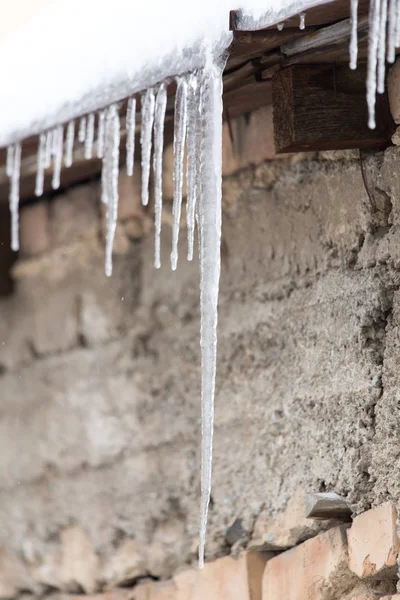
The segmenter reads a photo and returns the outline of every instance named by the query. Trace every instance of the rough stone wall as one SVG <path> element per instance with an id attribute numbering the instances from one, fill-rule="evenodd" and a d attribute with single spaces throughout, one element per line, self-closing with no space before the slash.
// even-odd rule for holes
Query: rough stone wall
<path id="1" fill-rule="evenodd" d="M 154 271 L 151 215 L 139 206 L 138 182 L 122 176 L 120 216 L 112 280 L 104 277 L 104 220 L 99 200 L 99 182 L 90 183 L 23 209 L 21 217 L 22 252 L 13 270 L 16 286 L 13 294 L 0 301 L 0 596 L 9 597 L 25 590 L 40 593 L 49 588 L 87 592 L 146 576 L 163 579 L 196 558 L 199 505 L 200 407 L 198 265 L 185 262 L 185 237 L 182 229 L 178 270 L 173 275 L 169 268 L 171 232 L 170 204 L 166 203 L 162 245 L 163 268 Z M 218 364 L 212 501 L 210 510 L 207 551 L 210 559 L 261 542 L 262 549 L 294 545 L 278 536 L 272 525 L 294 496 L 309 491 L 334 491 L 346 497 L 356 513 L 389 499 L 399 498 L 399 384 L 400 186 L 398 149 L 392 148 L 381 154 L 364 158 L 364 183 L 357 152 L 301 156 L 261 162 L 225 176 Z M 304 526 L 295 536 L 295 543 L 313 534 Z"/>

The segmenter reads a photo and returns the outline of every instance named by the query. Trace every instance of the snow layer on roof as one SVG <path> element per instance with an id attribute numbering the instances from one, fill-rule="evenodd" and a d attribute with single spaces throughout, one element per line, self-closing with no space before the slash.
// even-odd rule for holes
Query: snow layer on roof
<path id="1" fill-rule="evenodd" d="M 235 6 L 232 0 L 204 0 L 200 3 L 189 0 L 53 0 L 30 20 L 0 42 L 0 51 L 2 58 L 2 87 L 0 97 L 0 147 L 114 102 L 172 76 L 178 75 L 204 65 L 207 47 L 222 52 L 230 44 L 229 12 L 233 7 L 242 9 L 243 25 L 269 26 L 326 0 L 240 0 L 239 6 Z"/>

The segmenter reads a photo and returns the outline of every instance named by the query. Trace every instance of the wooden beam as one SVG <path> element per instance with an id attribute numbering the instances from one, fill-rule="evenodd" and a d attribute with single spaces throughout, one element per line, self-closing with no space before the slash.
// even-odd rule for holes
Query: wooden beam
<path id="1" fill-rule="evenodd" d="M 365 94 L 366 68 L 361 65 L 356 71 L 352 71 L 346 66 L 335 66 L 335 64 L 321 64 L 319 65 L 295 65 L 277 72 L 272 79 L 272 90 L 274 114 L 274 134 L 276 150 L 279 153 L 318 150 L 348 149 L 352 148 L 375 149 L 384 148 L 391 144 L 391 136 L 394 131 L 394 124 L 390 113 L 387 94 L 377 95 L 376 112 L 377 128 L 371 131 L 367 126 L 368 116 Z"/>

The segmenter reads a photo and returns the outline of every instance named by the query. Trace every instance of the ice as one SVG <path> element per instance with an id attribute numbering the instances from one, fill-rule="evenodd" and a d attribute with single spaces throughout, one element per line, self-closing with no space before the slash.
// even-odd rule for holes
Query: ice
<path id="1" fill-rule="evenodd" d="M 150 167 L 152 143 L 152 133 L 154 117 L 155 101 L 154 88 L 149 88 L 142 96 L 142 100 L 141 117 L 142 121 L 141 136 L 140 140 L 142 153 L 141 157 L 142 173 L 142 203 L 145 207 L 148 203 L 149 197 L 149 187 Z"/>
<path id="2" fill-rule="evenodd" d="M 85 142 L 86 134 L 86 125 L 87 123 L 86 116 L 82 116 L 84 117 L 81 117 L 79 122 L 78 137 L 78 141 L 81 143 Z"/>
<path id="3" fill-rule="evenodd" d="M 60 177 L 62 165 L 63 153 L 63 126 L 61 125 L 54 129 L 53 136 L 53 151 L 54 161 L 52 183 L 52 188 L 55 190 L 60 187 Z"/>
<path id="4" fill-rule="evenodd" d="M 98 114 L 98 121 L 97 144 L 97 157 L 99 158 L 103 158 L 104 150 L 104 146 L 105 124 L 105 110 L 101 110 Z"/>
<path id="5" fill-rule="evenodd" d="M 376 90 L 377 90 L 377 64 L 380 28 L 381 0 L 370 0 L 369 25 L 368 65 L 367 72 L 367 99 L 369 118 L 368 123 L 369 129 L 375 129 L 376 125 L 375 118 Z"/>
<path id="6" fill-rule="evenodd" d="M 203 568 L 206 529 L 211 489 L 215 381 L 216 370 L 218 303 L 220 267 L 221 218 L 222 176 L 222 65 L 210 60 L 205 68 L 202 85 L 202 127 L 201 164 L 201 190 L 198 202 L 200 268 L 201 350 L 202 389 L 201 393 L 202 415 L 201 485 L 200 533 L 199 538 L 199 566 Z"/>
<path id="7" fill-rule="evenodd" d="M 126 144 L 126 161 L 127 175 L 132 177 L 134 169 L 134 161 L 135 139 L 136 113 L 136 99 L 132 97 L 128 101 L 126 120 L 126 129 L 127 133 Z"/>
<path id="8" fill-rule="evenodd" d="M 49 130 L 51 131 L 46 132 L 45 155 L 45 160 L 44 164 L 45 168 L 49 168 L 51 165 L 51 161 L 53 142 L 53 130 Z"/>
<path id="9" fill-rule="evenodd" d="M 284 22 L 279 22 L 277 25 L 277 27 L 278 31 L 282 31 L 284 27 Z"/>
<path id="10" fill-rule="evenodd" d="M 14 145 L 11 145 L 7 147 L 6 166 L 6 176 L 11 177 L 13 170 L 15 147 Z"/>
<path id="11" fill-rule="evenodd" d="M 388 37 L 387 54 L 387 58 L 388 62 L 393 63 L 395 60 L 395 48 L 396 26 L 396 8 L 397 0 L 389 0 L 388 21 Z"/>
<path id="12" fill-rule="evenodd" d="M 350 10 L 351 14 L 351 26 L 350 49 L 349 47 L 350 55 L 350 69 L 354 70 L 357 68 L 358 46 L 358 0 L 351 0 Z"/>
<path id="13" fill-rule="evenodd" d="M 395 27 L 395 46 L 398 47 L 400 46 L 400 0 L 396 0 L 396 6 Z"/>
<path id="14" fill-rule="evenodd" d="M 181 213 L 182 197 L 183 175 L 184 152 L 186 132 L 187 116 L 187 77 L 185 76 L 177 79 L 177 88 L 175 100 L 174 125 L 174 139 L 173 143 L 174 155 L 174 170 L 173 174 L 174 182 L 174 195 L 172 212 L 173 216 L 172 248 L 171 257 L 171 266 L 172 270 L 176 270 L 178 257 L 178 244 Z"/>
<path id="15" fill-rule="evenodd" d="M 66 138 L 65 157 L 65 166 L 68 168 L 72 166 L 73 160 L 73 153 L 75 133 L 75 121 L 69 121 L 67 128 Z"/>
<path id="16" fill-rule="evenodd" d="M 46 136 L 44 133 L 39 136 L 39 141 L 37 155 L 37 171 L 36 175 L 35 196 L 40 197 L 43 193 L 44 186 L 45 164 L 46 140 Z"/>
<path id="17" fill-rule="evenodd" d="M 21 155 L 21 143 L 16 143 L 13 149 L 13 156 L 11 174 L 9 202 L 11 215 L 11 247 L 13 251 L 19 251 L 19 189 L 20 177 Z"/>
<path id="18" fill-rule="evenodd" d="M 387 19 L 387 0 L 381 0 L 380 26 L 379 29 L 378 56 L 378 62 L 377 89 L 378 93 L 384 93 L 385 89 L 385 72 L 386 50 L 386 41 Z"/>
<path id="19" fill-rule="evenodd" d="M 160 240 L 162 217 L 162 163 L 163 153 L 164 131 L 164 126 L 167 98 L 166 84 L 162 83 L 159 88 L 156 96 L 155 105 L 154 130 L 154 153 L 153 162 L 154 178 L 155 200 L 154 210 L 155 216 L 155 255 L 154 264 L 157 269 L 161 267 L 160 250 Z"/>
<path id="20" fill-rule="evenodd" d="M 186 174 L 187 188 L 187 225 L 188 247 L 187 258 L 190 262 L 193 258 L 196 200 L 198 191 L 197 186 L 197 179 L 200 155 L 199 148 L 200 137 L 201 133 L 200 128 L 200 86 L 199 73 L 191 75 L 188 82 L 187 119 L 187 170 Z"/>
<path id="21" fill-rule="evenodd" d="M 301 31 L 305 29 L 305 25 L 306 13 L 300 13 L 299 17 L 300 19 L 299 27 Z"/>
<path id="22" fill-rule="evenodd" d="M 87 119 L 86 135 L 85 139 L 85 143 L 84 154 L 86 159 L 90 160 L 93 155 L 94 134 L 95 124 L 95 113 L 90 113 Z"/>
<path id="23" fill-rule="evenodd" d="M 118 104 L 112 104 L 107 110 L 105 118 L 105 140 L 102 175 L 102 188 L 103 201 L 107 206 L 107 225 L 106 244 L 105 273 L 109 278 L 112 273 L 112 258 L 113 244 L 117 225 L 118 207 L 118 187 L 119 165 L 120 127 L 119 107 Z"/>

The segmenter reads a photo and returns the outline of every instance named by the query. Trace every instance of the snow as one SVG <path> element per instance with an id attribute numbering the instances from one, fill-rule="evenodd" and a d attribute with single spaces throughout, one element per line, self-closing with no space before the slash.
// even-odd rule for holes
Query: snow
<path id="1" fill-rule="evenodd" d="M 179 0 L 153 0 L 139 3 L 128 0 L 67 0 L 55 0 L 41 9 L 31 20 L 12 32 L 0 42 L 1 55 L 8 58 L 2 61 L 2 80 L 8 84 L 3 86 L 0 98 L 0 146 L 4 146 L 102 108 L 157 84 L 167 77 L 176 76 L 204 66 L 206 45 L 219 54 L 227 48 L 231 39 L 229 28 L 229 10 L 242 7 L 242 26 L 251 23 L 273 25 L 314 5 L 324 3 L 318 0 L 240 0 L 239 5 L 232 4 L 232 0 L 205 0 L 200 4 Z"/>

